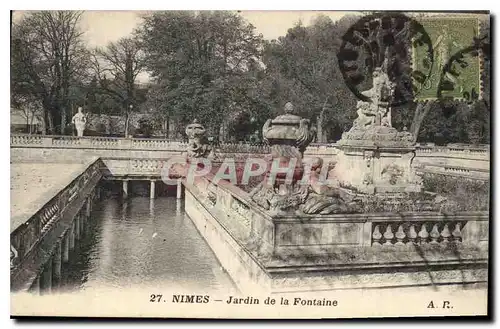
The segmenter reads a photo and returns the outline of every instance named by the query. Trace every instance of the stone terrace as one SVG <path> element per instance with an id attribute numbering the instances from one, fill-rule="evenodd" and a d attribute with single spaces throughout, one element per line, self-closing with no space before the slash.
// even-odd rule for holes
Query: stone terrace
<path id="1" fill-rule="evenodd" d="M 47 203 L 51 198 L 65 187 L 89 165 L 83 164 L 75 164 L 35 163 L 11 163 L 11 231 L 15 229 L 24 222 Z"/>

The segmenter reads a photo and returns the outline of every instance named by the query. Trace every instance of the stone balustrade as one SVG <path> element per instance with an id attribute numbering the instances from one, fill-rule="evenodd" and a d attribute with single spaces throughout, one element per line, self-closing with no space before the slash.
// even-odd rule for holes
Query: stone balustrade
<path id="1" fill-rule="evenodd" d="M 478 146 L 470 145 L 465 145 L 449 144 L 446 146 L 438 146 L 417 144 L 416 151 L 417 157 L 427 156 L 447 156 L 462 157 L 481 160 L 489 160 L 490 150 L 489 145 Z"/>
<path id="2" fill-rule="evenodd" d="M 187 142 L 159 139 L 103 137 L 89 137 L 28 135 L 11 135 L 11 156 L 14 161 L 41 161 L 45 158 L 54 158 L 54 161 L 72 159 L 86 158 L 94 156 L 103 158 L 108 157 L 115 157 L 145 159 L 166 159 L 174 155 L 184 154 L 187 148 Z M 436 146 L 432 144 L 417 144 L 416 151 L 416 157 L 413 162 L 415 166 L 425 168 L 424 170 L 435 173 L 460 177 L 469 177 L 475 179 L 489 179 L 490 153 L 488 145 L 476 146 L 457 144 L 451 144 L 447 146 Z M 270 146 L 259 144 L 229 143 L 222 143 L 216 146 L 216 153 L 221 157 L 230 156 L 242 161 L 250 154 L 261 157 L 270 153 Z M 316 143 L 308 146 L 304 153 L 304 157 L 319 157 L 329 162 L 334 161 L 339 151 L 336 144 L 320 144 Z"/>
<path id="3" fill-rule="evenodd" d="M 434 244 L 454 242 L 461 243 L 463 238 L 462 231 L 466 222 L 460 221 L 435 221 L 431 222 L 408 222 L 386 223 L 375 223 L 372 235 L 372 246 L 393 246 L 415 245 Z"/>
<path id="4" fill-rule="evenodd" d="M 472 211 L 452 214 L 428 213 L 413 213 L 401 214 L 397 216 L 389 215 L 384 218 L 372 218 L 372 224 L 371 245 L 376 246 L 433 245 L 453 243 L 457 244 L 461 243 L 465 243 L 477 245 L 481 243 L 487 243 L 488 239 L 489 217 L 487 212 L 481 211 Z"/>
<path id="5" fill-rule="evenodd" d="M 183 142 L 160 139 L 134 138 L 102 137 L 84 136 L 85 137 L 65 136 L 35 135 L 11 135 L 11 147 L 37 147 L 41 146 L 45 147 L 80 148 L 98 148 L 121 149 L 169 150 L 178 151 L 184 151 L 188 143 Z"/>
<path id="6" fill-rule="evenodd" d="M 61 227 L 62 220 L 71 222 L 73 218 L 73 212 L 84 204 L 80 199 L 85 200 L 86 194 L 93 190 L 101 177 L 101 170 L 102 164 L 100 159 L 94 159 L 89 164 L 85 170 L 76 177 L 72 179 L 66 187 L 59 191 L 46 203 L 40 207 L 33 214 L 26 213 L 22 214 L 22 218 L 14 218 L 11 224 L 11 231 L 10 235 L 11 245 L 11 277 L 12 285 L 16 286 L 31 283 L 37 274 L 37 266 L 42 266 L 44 262 L 45 253 L 44 247 L 52 247 L 53 243 L 50 240 L 58 239 Z"/>
<path id="7" fill-rule="evenodd" d="M 417 172 L 426 173 L 436 174 L 450 176 L 460 178 L 467 178 L 475 180 L 481 180 L 486 181 L 490 179 L 490 174 L 489 169 L 478 168 L 474 168 L 461 166 L 457 166 L 435 163 L 431 163 L 420 163 L 416 169 Z"/>
<path id="8" fill-rule="evenodd" d="M 266 145 L 262 144 L 254 144 L 234 143 L 222 143 L 218 145 L 217 150 L 222 153 L 237 153 L 260 154 L 266 154 L 270 153 L 270 147 Z"/>
<path id="9" fill-rule="evenodd" d="M 86 147 L 109 148 L 179 150 L 184 151 L 187 145 L 187 142 L 153 138 L 136 138 L 102 137 L 86 136 L 82 137 L 68 136 L 35 135 L 17 134 L 13 134 L 11 137 L 11 147 L 27 147 L 31 146 L 36 147 L 42 146 L 47 147 L 71 147 L 82 148 Z M 435 146 L 432 144 L 417 144 L 416 152 L 418 156 L 425 157 L 425 154 L 464 156 L 468 158 L 483 159 L 489 159 L 490 149 L 489 145 L 475 146 L 474 145 L 450 144 L 447 146 Z M 229 143 L 220 143 L 217 147 L 222 153 L 269 153 L 270 149 L 267 145 L 261 144 Z M 337 144 L 333 143 L 322 144 L 318 143 L 311 143 L 306 149 L 305 154 L 315 155 L 328 154 L 334 155 L 338 153 L 338 149 Z"/>

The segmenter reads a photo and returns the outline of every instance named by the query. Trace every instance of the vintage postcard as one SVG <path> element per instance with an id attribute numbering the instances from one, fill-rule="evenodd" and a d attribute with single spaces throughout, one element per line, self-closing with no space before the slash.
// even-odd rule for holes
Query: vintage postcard
<path id="1" fill-rule="evenodd" d="M 12 11 L 11 48 L 10 176 L 11 180 L 10 257 L 11 316 L 297 319 L 395 317 L 488 316 L 490 201 L 490 12 L 197 11 Z"/>

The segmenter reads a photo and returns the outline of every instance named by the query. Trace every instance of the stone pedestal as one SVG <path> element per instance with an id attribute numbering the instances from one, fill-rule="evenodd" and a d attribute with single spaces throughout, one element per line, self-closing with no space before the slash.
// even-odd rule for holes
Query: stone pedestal
<path id="1" fill-rule="evenodd" d="M 401 132 L 390 126 L 376 126 L 360 127 L 356 125 L 350 131 L 344 133 L 338 143 L 339 149 L 335 166 L 330 172 L 329 176 L 332 180 L 337 180 L 340 185 L 349 188 L 353 188 L 362 193 L 388 193 L 421 192 L 420 179 L 416 174 L 412 164 L 415 157 L 415 145 L 412 135 L 406 131 Z"/>
<path id="2" fill-rule="evenodd" d="M 56 248 L 53 258 L 52 268 L 53 270 L 53 276 L 54 288 L 58 288 L 60 284 L 61 278 L 62 257 L 62 249 L 61 242 L 58 242 Z"/>
<path id="3" fill-rule="evenodd" d="M 154 199 L 155 197 L 155 182 L 156 184 L 155 180 L 151 180 L 150 183 L 150 199 Z"/>
<path id="4" fill-rule="evenodd" d="M 69 235 L 69 249 L 72 250 L 74 249 L 75 245 L 75 229 L 74 222 L 73 222 L 70 229 L 67 234 Z"/>
<path id="5" fill-rule="evenodd" d="M 66 264 L 69 260 L 70 240 L 70 236 L 71 232 L 69 230 L 64 236 L 62 243 L 62 261 Z"/>
<path id="6" fill-rule="evenodd" d="M 124 198 L 128 197 L 128 180 L 123 180 L 122 184 L 122 188 L 123 196 Z"/>
<path id="7" fill-rule="evenodd" d="M 182 181 L 183 180 L 179 179 L 178 178 L 177 183 L 176 198 L 179 199 L 183 198 L 182 197 Z"/>
<path id="8" fill-rule="evenodd" d="M 49 261 L 45 266 L 41 274 L 40 289 L 40 293 L 43 294 L 50 294 L 52 289 L 52 261 Z"/>
<path id="9" fill-rule="evenodd" d="M 81 229 L 80 222 L 80 215 L 78 214 L 74 220 L 75 234 L 76 241 L 80 239 L 80 227 Z"/>
<path id="10" fill-rule="evenodd" d="M 421 188 L 418 177 L 412 167 L 412 162 L 415 156 L 415 147 L 406 145 L 396 146 L 398 145 L 387 146 L 361 145 L 357 146 L 351 145 L 342 145 L 337 156 L 337 162 L 334 168 L 330 172 L 329 177 L 338 181 L 340 185 L 349 188 L 353 188 L 362 193 L 387 193 L 410 192 L 420 192 Z"/>

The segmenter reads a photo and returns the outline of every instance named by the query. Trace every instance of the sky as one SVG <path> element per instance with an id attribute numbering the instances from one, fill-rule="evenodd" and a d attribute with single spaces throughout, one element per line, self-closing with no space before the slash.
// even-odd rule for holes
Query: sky
<path id="1" fill-rule="evenodd" d="M 85 11 L 82 16 L 81 25 L 88 43 L 90 47 L 99 46 L 104 46 L 111 41 L 115 41 L 122 37 L 129 35 L 133 30 L 141 21 L 140 15 L 146 12 L 134 11 Z M 261 33 L 265 39 L 273 39 L 286 34 L 287 30 L 300 20 L 307 26 L 313 18 L 320 14 L 326 15 L 330 17 L 335 21 L 344 16 L 347 12 L 333 11 L 242 11 L 241 15 L 255 27 L 257 33 Z M 13 13 L 13 20 L 16 21 L 26 12 L 18 11 Z"/>

